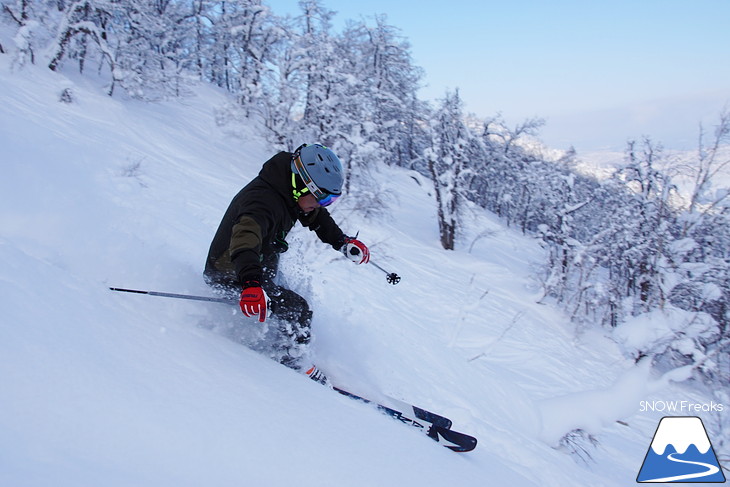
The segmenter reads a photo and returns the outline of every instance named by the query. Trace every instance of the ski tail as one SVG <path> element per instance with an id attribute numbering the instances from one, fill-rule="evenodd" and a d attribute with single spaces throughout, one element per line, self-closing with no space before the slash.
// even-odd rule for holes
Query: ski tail
<path id="1" fill-rule="evenodd" d="M 432 425 L 429 429 L 428 436 L 455 452 L 468 452 L 474 450 L 477 444 L 477 438 L 455 431 L 435 425 Z"/>

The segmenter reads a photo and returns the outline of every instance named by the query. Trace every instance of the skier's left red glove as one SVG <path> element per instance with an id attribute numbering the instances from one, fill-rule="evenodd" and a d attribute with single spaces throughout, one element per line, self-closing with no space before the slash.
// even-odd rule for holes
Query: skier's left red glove
<path id="1" fill-rule="evenodd" d="M 341 250 L 346 257 L 357 264 L 369 263 L 370 254 L 368 247 L 360 241 L 355 238 L 349 237 L 345 237 L 344 243 Z"/>

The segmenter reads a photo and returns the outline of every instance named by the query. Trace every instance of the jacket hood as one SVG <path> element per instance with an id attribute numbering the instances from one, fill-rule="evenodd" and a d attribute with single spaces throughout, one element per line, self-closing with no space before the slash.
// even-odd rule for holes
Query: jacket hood
<path id="1" fill-rule="evenodd" d="M 293 197 L 291 178 L 293 173 L 291 171 L 291 163 L 292 153 L 281 151 L 264 164 L 259 174 L 261 179 L 275 189 L 278 194 L 285 200 L 288 206 L 295 208 L 296 204 Z"/>

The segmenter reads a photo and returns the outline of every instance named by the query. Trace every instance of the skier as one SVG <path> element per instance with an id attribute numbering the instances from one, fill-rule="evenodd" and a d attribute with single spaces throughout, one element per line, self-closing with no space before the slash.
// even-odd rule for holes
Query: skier
<path id="1" fill-rule="evenodd" d="M 357 239 L 344 234 L 326 208 L 341 196 L 344 178 L 340 159 L 328 148 L 319 144 L 303 144 L 292 153 L 281 151 L 264 164 L 259 174 L 234 197 L 223 217 L 211 244 L 205 266 L 204 275 L 207 283 L 220 293 L 240 295 L 240 308 L 246 317 L 258 316 L 260 322 L 265 322 L 269 311 L 280 320 L 280 342 L 277 347 L 282 356 L 279 362 L 294 369 L 300 369 L 299 360 L 310 342 L 312 313 L 306 300 L 296 293 L 277 284 L 276 280 L 280 254 L 288 250 L 288 244 L 285 238 L 297 220 L 304 226 L 315 232 L 321 241 L 344 253 L 349 259 L 358 264 L 368 263 L 369 259 L 369 248 Z"/>

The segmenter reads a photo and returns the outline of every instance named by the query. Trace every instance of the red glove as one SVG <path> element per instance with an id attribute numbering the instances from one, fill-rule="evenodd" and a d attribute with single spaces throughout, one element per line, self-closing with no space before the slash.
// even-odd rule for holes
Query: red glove
<path id="1" fill-rule="evenodd" d="M 240 306 L 244 316 L 251 317 L 258 314 L 259 322 L 265 322 L 267 314 L 268 297 L 258 281 L 247 281 L 244 285 L 240 300 Z"/>
<path id="2" fill-rule="evenodd" d="M 369 263 L 370 256 L 368 247 L 360 241 L 355 238 L 349 237 L 345 237 L 345 242 L 341 249 L 346 257 L 357 264 Z"/>

